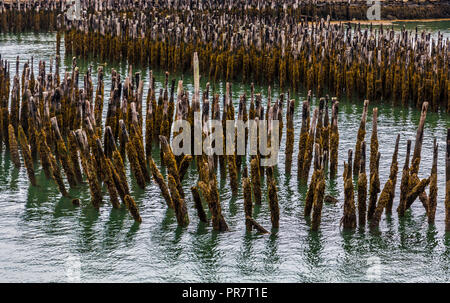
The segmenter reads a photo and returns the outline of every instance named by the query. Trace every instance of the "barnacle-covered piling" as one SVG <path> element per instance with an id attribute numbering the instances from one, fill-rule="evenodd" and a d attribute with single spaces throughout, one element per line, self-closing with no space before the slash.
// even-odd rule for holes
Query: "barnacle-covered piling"
<path id="1" fill-rule="evenodd" d="M 306 146 L 306 142 L 308 137 L 309 115 L 310 108 L 309 107 L 309 97 L 308 100 L 304 101 L 302 107 L 302 121 L 298 148 L 297 165 L 297 180 L 301 180 L 302 173 L 303 171 L 303 164 L 305 153 Z"/>
<path id="2" fill-rule="evenodd" d="M 393 183 L 391 179 L 388 179 L 381 193 L 376 207 L 370 221 L 370 226 L 372 229 L 378 227 L 380 222 L 383 211 L 385 208 L 392 193 L 393 189 Z"/>
<path id="3" fill-rule="evenodd" d="M 70 157 L 74 171 L 75 176 L 78 184 L 83 182 L 83 180 L 80 165 L 79 156 L 78 154 L 77 143 L 74 131 L 70 131 L 68 137 L 68 144 Z"/>
<path id="4" fill-rule="evenodd" d="M 361 153 L 359 164 L 359 172 L 357 185 L 358 189 L 357 191 L 358 195 L 358 224 L 360 227 L 364 227 L 366 223 L 367 199 L 367 178 L 365 165 L 366 159 L 366 142 L 362 140 L 360 149 Z M 357 163 L 354 164 L 357 165 Z"/>
<path id="5" fill-rule="evenodd" d="M 153 159 L 151 157 L 149 160 L 150 168 L 153 177 L 155 181 L 158 185 L 167 204 L 168 208 L 172 208 L 174 207 L 172 199 L 170 195 L 169 189 L 161 173 L 157 167 Z"/>
<path id="6" fill-rule="evenodd" d="M 325 189 L 325 182 L 323 178 L 323 174 L 321 172 L 321 176 L 318 178 L 319 180 L 316 186 L 314 195 L 313 210 L 312 218 L 311 223 L 311 230 L 316 231 L 318 230 L 321 222 L 321 218 L 323 202 Z"/>
<path id="7" fill-rule="evenodd" d="M 77 184 L 76 176 L 73 168 L 71 159 L 68 154 L 65 144 L 59 129 L 57 118 L 53 117 L 51 120 L 52 127 L 56 141 L 58 156 L 68 180 L 68 182 L 71 188 L 75 187 Z"/>
<path id="8" fill-rule="evenodd" d="M 93 165 L 94 160 L 89 151 L 88 143 L 86 133 L 79 128 L 75 133 L 75 135 L 77 146 L 80 152 L 81 161 L 84 172 L 87 177 L 89 185 L 91 197 L 91 202 L 95 209 L 99 209 L 101 203 L 103 198 L 102 192 L 96 172 L 94 164 Z"/>
<path id="9" fill-rule="evenodd" d="M 370 144 L 370 148 L 369 169 L 370 173 L 369 190 L 369 200 L 367 218 L 370 220 L 372 217 L 375 210 L 378 196 L 379 191 L 380 193 L 379 166 L 379 162 L 380 154 L 378 151 L 378 137 L 377 126 L 378 112 L 378 108 L 373 108 L 372 128 L 372 132 Z"/>
<path id="10" fill-rule="evenodd" d="M 197 214 L 200 220 L 201 221 L 206 223 L 207 222 L 208 222 L 205 211 L 204 210 L 201 199 L 200 194 L 197 187 L 196 186 L 192 186 L 194 187 L 191 187 L 191 190 L 194 202 L 194 205 L 197 211 Z"/>
<path id="11" fill-rule="evenodd" d="M 401 182 L 400 187 L 400 198 L 399 205 L 397 208 L 397 212 L 399 216 L 400 217 L 405 216 L 404 215 L 406 208 L 406 198 L 408 194 L 409 190 L 409 163 L 411 147 L 411 140 L 407 140 L 407 147 L 404 166 L 403 167 Z"/>
<path id="12" fill-rule="evenodd" d="M 139 213 L 139 210 L 133 198 L 129 195 L 125 195 L 125 204 L 127 205 L 131 215 L 132 215 L 135 220 L 136 221 L 140 223 L 142 222 L 142 219 Z"/>
<path id="13" fill-rule="evenodd" d="M 183 199 L 184 197 L 184 192 L 181 184 L 177 163 L 174 155 L 168 142 L 166 137 L 162 136 L 159 136 L 162 151 L 163 151 L 164 158 L 164 162 L 167 167 L 170 176 L 171 174 L 177 186 L 177 190 L 179 194 Z"/>
<path id="14" fill-rule="evenodd" d="M 426 178 L 419 181 L 409 192 L 406 198 L 406 208 L 407 210 L 422 192 L 423 192 L 430 182 L 430 178 Z"/>
<path id="15" fill-rule="evenodd" d="M 130 165 L 132 171 L 138 185 L 140 187 L 145 190 L 146 181 L 143 173 L 141 169 L 141 164 L 140 164 L 137 152 L 133 143 L 130 139 L 123 120 L 119 121 L 121 135 L 123 139 L 123 144 L 125 144 L 126 151 Z"/>
<path id="16" fill-rule="evenodd" d="M 219 231 L 228 231 L 228 226 L 222 214 L 221 207 L 217 190 L 217 188 L 214 181 L 212 179 L 208 184 L 203 181 L 198 181 L 198 186 L 203 195 L 208 203 L 209 208 L 211 213 L 211 217 L 213 229 Z"/>
<path id="17" fill-rule="evenodd" d="M 255 220 L 252 217 L 248 216 L 247 215 L 246 219 L 249 223 L 254 228 L 260 233 L 264 234 L 268 234 L 269 232 Z"/>
<path id="18" fill-rule="evenodd" d="M 303 162 L 302 175 L 301 179 L 303 182 L 307 182 L 311 165 L 311 162 L 313 158 L 313 151 L 315 139 L 315 132 L 317 120 L 318 118 L 319 110 L 320 109 L 316 108 L 313 114 L 313 116 L 311 122 L 310 128 L 306 145 L 305 153 Z"/>
<path id="19" fill-rule="evenodd" d="M 179 176 L 181 182 L 183 180 L 186 173 L 193 158 L 191 155 L 184 155 L 181 161 L 180 160 L 179 171 Z"/>
<path id="20" fill-rule="evenodd" d="M 188 225 L 189 223 L 189 218 L 187 210 L 186 205 L 183 198 L 180 195 L 177 188 L 177 184 L 175 178 L 171 175 L 169 173 L 168 178 L 168 185 L 174 208 L 178 224 L 179 225 L 184 227 Z"/>
<path id="21" fill-rule="evenodd" d="M 413 154 L 411 162 L 411 166 L 409 172 L 410 176 L 408 181 L 409 181 L 409 192 L 408 196 L 413 197 L 411 193 L 416 186 L 419 185 L 420 179 L 419 181 L 418 175 L 420 166 L 422 145 L 423 143 L 423 136 L 424 128 L 428 107 L 428 102 L 423 102 L 422 107 L 421 114 L 418 129 L 417 129 L 415 145 Z M 423 190 L 417 194 L 422 203 L 427 213 L 428 213 L 428 207 L 429 199 Z M 405 206 L 405 210 L 409 209 L 415 199 L 414 200 L 408 201 Z"/>
<path id="22" fill-rule="evenodd" d="M 114 208 L 120 208 L 120 204 L 118 198 L 118 192 L 114 180 L 112 168 L 108 163 L 102 147 L 101 141 L 98 137 L 95 142 L 96 146 L 96 150 L 95 154 L 97 155 L 97 159 L 100 163 L 104 178 L 103 179 L 107 187 L 109 195 L 109 199 Z"/>

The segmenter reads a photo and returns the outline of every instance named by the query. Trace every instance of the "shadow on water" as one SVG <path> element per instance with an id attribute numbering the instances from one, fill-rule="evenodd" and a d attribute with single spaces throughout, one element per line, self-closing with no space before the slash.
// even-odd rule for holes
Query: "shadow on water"
<path id="1" fill-rule="evenodd" d="M 194 235 L 193 248 L 192 247 L 193 254 L 196 259 L 195 265 L 195 270 L 198 276 L 202 277 L 205 282 L 218 282 L 222 280 L 220 272 L 220 269 L 223 265 L 223 260 L 224 254 L 219 247 L 220 238 L 222 233 L 217 231 L 212 230 L 211 234 L 207 233 L 199 234 Z"/>
<path id="2" fill-rule="evenodd" d="M 239 251 L 236 257 L 237 258 L 236 263 L 239 271 L 245 276 L 251 275 L 257 271 L 257 262 L 254 257 L 255 252 L 254 247 L 254 241 L 259 237 L 253 232 L 246 231 L 244 236 L 242 239 L 242 243 L 239 249 Z"/>

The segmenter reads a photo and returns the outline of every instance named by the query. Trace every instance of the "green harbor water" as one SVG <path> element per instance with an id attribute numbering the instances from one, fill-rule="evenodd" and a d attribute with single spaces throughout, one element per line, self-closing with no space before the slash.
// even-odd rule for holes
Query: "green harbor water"
<path id="1" fill-rule="evenodd" d="M 228 181 L 219 178 L 222 211 L 231 231 L 220 233 L 213 231 L 211 224 L 199 223 L 189 189 L 196 181 L 198 176 L 193 165 L 183 182 L 190 221 L 188 228 L 179 228 L 173 211 L 168 209 L 155 182 L 147 185 L 145 191 L 138 187 L 127 166 L 131 192 L 137 203 L 143 222 L 137 225 L 126 209 L 112 209 L 105 189 L 104 203 L 98 212 L 91 205 L 88 185 L 69 191 L 71 196 L 81 198 L 81 207 L 73 206 L 70 199 L 62 197 L 55 183 L 47 180 L 39 164 L 35 163 L 38 187 L 29 186 L 25 168 L 15 169 L 5 148 L 0 154 L 0 282 L 63 282 L 70 281 L 93 282 L 373 282 L 450 282 L 450 236 L 444 233 L 445 158 L 446 130 L 450 125 L 450 116 L 444 112 L 429 112 L 426 120 L 419 178 L 428 177 L 431 171 L 433 139 L 437 139 L 439 146 L 438 173 L 438 201 L 435 225 L 429 227 L 424 209 L 419 200 L 415 202 L 404 218 L 399 219 L 395 211 L 398 205 L 399 185 L 398 181 L 392 216 L 387 217 L 383 214 L 379 232 L 370 232 L 367 228 L 344 232 L 339 225 L 343 212 L 343 161 L 347 159 L 347 151 L 354 148 L 362 110 L 362 100 L 341 100 L 338 119 L 340 136 L 338 178 L 326 181 L 326 193 L 335 196 L 339 201 L 336 205 L 324 203 L 320 232 L 310 232 L 309 221 L 302 216 L 307 187 L 299 185 L 296 179 L 298 143 L 301 121 L 301 103 L 306 97 L 306 91 L 290 96 L 296 100 L 295 117 L 295 136 L 292 177 L 285 175 L 284 144 L 286 135 L 284 131 L 276 172 L 280 209 L 280 228 L 267 235 L 245 232 L 242 188 L 234 199 Z M 379 108 L 378 135 L 380 153 L 380 182 L 382 187 L 387 179 L 396 136 L 401 134 L 399 156 L 400 175 L 406 152 L 406 140 L 414 140 L 421 112 L 414 108 L 401 108 L 390 103 L 371 100 L 369 114 L 374 106 Z M 56 39 L 55 33 L 41 34 L 28 33 L 17 35 L 0 35 L 0 55 L 11 63 L 11 75 L 15 74 L 15 58 L 20 55 L 20 73 L 25 62 L 34 56 L 36 70 L 40 59 L 48 62 L 55 53 Z M 110 71 L 113 67 L 119 71 L 123 81 L 127 72 L 127 64 L 115 65 L 104 62 L 78 60 L 82 75 L 92 63 L 95 86 L 97 65 L 103 64 L 105 72 L 105 117 L 111 84 Z M 411 30 L 415 28 L 431 30 L 435 36 L 439 30 L 446 37 L 450 37 L 450 21 L 423 23 L 407 23 L 405 27 Z M 270 214 L 266 198 L 260 207 L 255 206 L 254 218 L 270 231 Z M 237 109 L 240 94 L 251 92 L 248 85 L 233 83 L 233 101 Z M 193 92 L 193 76 L 174 74 L 169 78 L 183 79 L 185 88 Z M 144 80 L 144 99 L 148 88 L 148 69 L 133 68 L 141 73 Z M 71 55 L 62 60 L 61 72 L 71 71 Z M 154 71 L 158 90 L 164 81 L 164 71 Z M 370 140 L 372 117 L 368 114 L 366 141 Z M 267 99 L 267 87 L 255 87 L 256 92 L 263 93 L 263 104 Z M 215 83 L 214 90 L 222 95 L 225 83 Z M 159 149 L 152 152 L 159 168 Z M 280 91 L 274 86 L 272 100 L 276 99 Z M 205 87 L 207 79 L 201 79 L 201 86 Z M 63 41 L 60 54 L 64 56 Z M 264 181 L 263 196 L 267 192 Z M 314 97 L 313 108 L 318 104 Z M 396 24 L 398 30 L 404 24 Z"/>

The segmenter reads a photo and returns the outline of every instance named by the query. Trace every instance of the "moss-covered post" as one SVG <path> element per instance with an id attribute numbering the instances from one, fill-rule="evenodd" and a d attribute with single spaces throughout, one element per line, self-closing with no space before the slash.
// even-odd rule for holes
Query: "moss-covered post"
<path id="1" fill-rule="evenodd" d="M 361 155 L 359 164 L 358 187 L 358 224 L 360 227 L 364 227 L 366 223 L 367 199 L 367 179 L 365 161 L 366 163 L 366 142 L 362 140 L 360 149 Z"/>
<path id="2" fill-rule="evenodd" d="M 360 170 L 361 145 L 361 141 L 362 143 L 365 139 L 365 135 L 366 131 L 365 129 L 368 109 L 369 100 L 365 100 L 361 119 L 359 129 L 357 135 L 357 139 L 355 149 L 355 153 L 353 169 L 353 175 L 358 175 Z"/>
<path id="3" fill-rule="evenodd" d="M 447 131 L 446 153 L 446 184 L 445 191 L 446 189 L 445 200 L 445 230 L 446 232 L 450 232 L 450 128 L 448 128 Z"/>
<path id="4" fill-rule="evenodd" d="M 330 148 L 330 177 L 331 179 L 335 178 L 337 174 L 338 158 L 339 137 L 338 124 L 338 107 L 339 103 L 336 98 L 332 98 L 332 121 L 331 125 Z"/>
<path id="5" fill-rule="evenodd" d="M 295 99 L 294 101 L 293 99 L 289 101 L 286 113 L 286 133 L 287 131 L 286 138 L 285 161 L 285 170 L 287 175 L 291 175 L 292 159 L 293 150 L 294 142 L 294 120 L 293 122 L 294 116 L 294 111 Z"/>
<path id="6" fill-rule="evenodd" d="M 349 149 L 348 154 L 348 163 L 344 165 L 346 167 L 343 174 L 344 182 L 344 194 L 345 198 L 344 207 L 344 214 L 341 220 L 342 225 L 346 229 L 352 229 L 356 228 L 356 210 L 354 198 L 354 191 L 352 177 L 352 172 L 350 163 L 352 163 L 352 151 L 353 150 Z"/>

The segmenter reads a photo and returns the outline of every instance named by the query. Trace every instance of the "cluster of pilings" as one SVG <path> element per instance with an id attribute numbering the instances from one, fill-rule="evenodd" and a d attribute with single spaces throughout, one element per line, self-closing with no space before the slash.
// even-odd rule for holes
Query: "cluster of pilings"
<path id="1" fill-rule="evenodd" d="M 110 93 L 105 101 L 102 66 L 97 71 L 97 87 L 93 86 L 91 66 L 83 78 L 83 86 L 79 85 L 79 70 L 75 57 L 72 62 L 72 73 L 66 72 L 60 78 L 60 59 L 58 55 L 49 65 L 42 61 L 38 62 L 38 75 L 34 74 L 34 59 L 25 63 L 20 74 L 19 57 L 16 62 L 16 74 L 10 76 L 10 62 L 0 59 L 0 148 L 6 147 L 16 168 L 24 164 L 31 186 L 39 186 L 35 174 L 35 163 L 39 162 L 47 179 L 54 181 L 63 196 L 71 198 L 66 187 L 75 188 L 87 182 L 90 190 L 92 207 L 99 209 L 104 201 L 103 188 L 107 189 L 112 207 L 121 208 L 121 201 L 136 221 L 141 222 L 138 206 L 132 197 L 125 170 L 127 163 L 138 186 L 145 189 L 152 180 L 157 184 L 166 203 L 175 213 L 178 225 L 187 226 L 190 221 L 188 213 L 187 194 L 182 184 L 188 168 L 194 166 L 198 175 L 197 182 L 189 188 L 199 220 L 206 223 L 210 221 L 214 230 L 225 231 L 229 228 L 223 216 L 217 178 L 228 180 L 232 195 L 236 197 L 242 183 L 246 227 L 248 231 L 269 232 L 253 218 L 253 207 L 267 201 L 273 229 L 279 229 L 280 207 L 278 200 L 278 187 L 274 173 L 278 165 L 264 166 L 261 161 L 271 156 L 263 152 L 260 141 L 252 153 L 253 127 L 239 134 L 238 124 L 242 122 L 266 120 L 268 124 L 256 127 L 257 137 L 266 136 L 268 144 L 272 144 L 272 125 L 276 120 L 279 124 L 278 141 L 285 140 L 285 173 L 290 178 L 293 152 L 297 154 L 297 179 L 308 187 L 304 203 L 304 215 L 311 218 L 311 230 L 319 230 L 324 203 L 336 203 L 335 198 L 325 195 L 325 180 L 337 178 L 339 135 L 337 98 L 321 97 L 315 110 L 311 110 L 311 90 L 302 105 L 298 150 L 294 150 L 294 100 L 283 93 L 273 103 L 269 96 L 264 109 L 261 94 L 255 92 L 252 84 L 249 107 L 246 94 L 241 95 L 237 112 L 232 104 L 232 83 L 227 83 L 221 108 L 218 93 L 210 97 L 209 82 L 200 94 L 200 71 L 198 54 L 193 53 L 194 89 L 192 96 L 184 89 L 182 80 L 170 79 L 167 71 L 163 87 L 158 92 L 155 88 L 155 79 L 150 71 L 147 99 L 143 97 L 144 87 L 140 72 L 134 74 L 130 65 L 125 81 L 113 68 Z M 369 101 L 366 99 L 354 151 L 348 151 L 348 161 L 344 163 L 344 208 L 341 222 L 347 230 L 365 226 L 367 219 L 371 228 L 378 228 L 384 210 L 388 215 L 392 210 L 397 179 L 400 134 L 397 138 L 388 180 L 381 190 L 379 175 L 379 155 L 377 135 L 377 108 L 373 109 L 372 132 L 370 143 L 370 174 L 366 176 L 366 123 Z M 424 126 L 429 103 L 424 101 L 411 164 L 409 160 L 411 141 L 407 145 L 408 149 L 402 174 L 400 201 L 397 211 L 401 217 L 417 198 L 423 202 L 430 224 L 434 223 L 437 201 L 437 146 L 435 142 L 433 162 L 430 177 L 422 180 L 418 178 Z M 244 156 L 237 144 L 231 146 L 228 129 L 231 121 L 234 137 L 244 136 Z M 192 136 L 193 146 L 180 139 L 185 127 L 190 127 L 190 134 L 201 133 L 201 137 Z M 208 152 L 218 146 L 220 140 L 226 150 L 232 153 L 218 154 Z M 222 135 L 205 146 L 204 139 L 217 132 L 218 126 Z M 160 167 L 153 157 L 153 151 L 160 151 Z M 190 122 L 179 128 L 171 126 L 179 120 Z M 450 222 L 448 198 L 446 194 L 446 222 Z M 357 206 L 355 200 L 353 177 L 357 177 Z M 103 103 L 107 103 L 106 118 L 102 117 Z M 201 153 L 194 152 L 198 143 L 202 146 Z M 174 143 L 178 151 L 181 143 L 181 153 L 172 151 Z M 286 102 L 285 118 L 282 112 Z M 425 190 L 429 184 L 429 195 Z M 74 204 L 80 204 L 75 197 Z"/>

